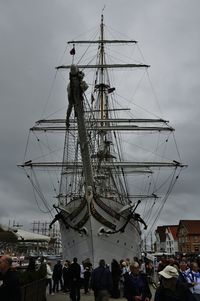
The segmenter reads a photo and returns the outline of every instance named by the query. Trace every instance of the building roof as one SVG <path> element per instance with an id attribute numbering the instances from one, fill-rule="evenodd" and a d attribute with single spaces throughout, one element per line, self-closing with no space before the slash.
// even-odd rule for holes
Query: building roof
<path id="1" fill-rule="evenodd" d="M 165 242 L 166 238 L 166 227 L 168 226 L 158 226 L 156 230 L 156 232 L 159 236 L 160 240 L 160 242 Z"/>
<path id="2" fill-rule="evenodd" d="M 156 230 L 156 232 L 159 236 L 160 238 L 160 242 L 165 242 L 166 240 L 166 229 L 168 228 L 170 232 L 171 232 L 174 239 L 175 241 L 177 238 L 177 230 L 179 226 L 177 225 L 165 225 L 163 226 L 158 226 Z"/>
<path id="3" fill-rule="evenodd" d="M 0 240 L 6 242 L 18 242 L 22 241 L 27 242 L 48 242 L 50 241 L 50 237 L 48 236 L 38 234 L 31 232 L 26 231 L 21 229 L 12 229 L 6 226 L 2 225 L 0 225 Z"/>
<path id="4" fill-rule="evenodd" d="M 171 233 L 174 240 L 177 240 L 177 235 L 178 225 L 170 225 L 167 227 Z"/>
<path id="5" fill-rule="evenodd" d="M 179 228 L 182 225 L 184 225 L 188 232 L 188 234 L 193 235 L 199 235 L 200 233 L 200 220 L 180 220 L 179 224 Z"/>
<path id="6" fill-rule="evenodd" d="M 15 243 L 17 242 L 17 237 L 9 228 L 4 226 L 0 224 L 0 242 Z"/>
<path id="7" fill-rule="evenodd" d="M 48 236 L 35 233 L 26 231 L 21 229 L 16 229 L 18 230 L 14 230 L 14 232 L 18 237 L 18 241 L 36 242 L 48 242 L 50 241 L 50 237 Z"/>

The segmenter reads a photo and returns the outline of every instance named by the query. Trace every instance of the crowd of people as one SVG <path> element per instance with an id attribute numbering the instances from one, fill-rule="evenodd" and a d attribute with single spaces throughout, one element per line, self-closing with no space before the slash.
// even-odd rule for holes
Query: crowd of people
<path id="1" fill-rule="evenodd" d="M 166 259 L 166 257 L 162 257 L 157 267 L 157 272 L 159 276 L 159 285 L 156 291 L 155 296 L 155 301 L 191 301 L 200 300 L 200 260 L 198 256 L 197 258 L 186 256 L 179 256 L 173 257 Z"/>
<path id="2" fill-rule="evenodd" d="M 113 259 L 110 266 L 106 264 L 105 260 L 100 260 L 99 267 L 93 270 L 89 259 L 79 265 L 76 258 L 72 262 L 66 261 L 62 269 L 62 276 L 63 282 L 59 285 L 64 292 L 69 292 L 71 301 L 80 301 L 80 287 L 84 288 L 84 292 L 88 293 L 91 289 L 94 293 L 95 301 L 107 301 L 109 297 L 116 298 L 124 297 L 129 301 L 148 301 L 152 300 L 152 295 L 150 287 L 152 286 L 155 292 L 154 301 L 189 301 L 200 300 L 200 259 L 184 256 L 180 256 L 168 258 L 164 256 L 157 261 L 152 261 L 143 256 L 143 259 L 134 258 L 132 262 L 128 259 L 119 261 Z M 64 271 L 66 265 L 68 272 Z M 52 276 L 54 282 L 54 276 Z"/>
<path id="3" fill-rule="evenodd" d="M 61 290 L 64 294 L 70 292 L 70 297 L 72 301 L 80 301 L 80 289 L 83 288 L 86 295 L 89 291 L 90 285 L 90 280 L 92 269 L 92 265 L 89 259 L 84 260 L 80 265 L 78 262 L 78 258 L 74 257 L 71 263 L 68 259 L 62 264 L 60 260 L 55 264 L 53 269 L 51 261 L 47 261 L 47 283 L 49 294 L 53 295 Z"/>
<path id="4" fill-rule="evenodd" d="M 46 282 L 48 294 L 54 295 L 60 291 L 64 294 L 69 294 L 70 301 L 80 301 L 80 288 L 86 294 L 93 290 L 95 301 L 108 301 L 109 297 L 117 299 L 122 297 L 129 301 L 191 301 L 200 300 L 200 262 L 199 258 L 192 258 L 185 256 L 178 256 L 169 258 L 163 257 L 157 262 L 149 260 L 145 257 L 142 259 L 134 258 L 132 262 L 128 259 L 118 261 L 114 258 L 109 266 L 104 259 L 100 259 L 98 268 L 93 269 L 90 259 L 86 259 L 79 264 L 78 260 L 75 256 L 72 261 L 66 260 L 62 263 L 59 259 L 54 266 L 51 261 L 42 260 L 41 264 L 46 268 Z M 12 268 L 12 258 L 7 255 L 3 255 L 0 259 L 0 278 L 1 282 L 0 291 L 0 300 L 13 301 L 20 301 L 20 284 L 15 269 Z M 27 270 L 30 272 L 36 269 L 35 259 L 31 258 Z M 152 298 L 152 286 L 155 291 Z"/>

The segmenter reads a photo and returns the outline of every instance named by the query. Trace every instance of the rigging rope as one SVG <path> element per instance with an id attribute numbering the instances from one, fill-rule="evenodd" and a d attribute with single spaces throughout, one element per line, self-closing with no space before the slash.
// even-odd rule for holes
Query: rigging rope
<path id="1" fill-rule="evenodd" d="M 174 173 L 172 177 L 170 185 L 166 194 L 164 198 L 163 197 L 163 202 L 162 202 L 160 207 L 151 226 L 151 227 L 148 232 L 146 237 L 148 237 L 150 234 L 152 229 L 159 217 L 169 196 L 175 184 L 179 177 L 181 170 L 181 168 L 177 176 L 175 178 L 176 173 L 176 169 L 175 168 Z"/>
<path id="2" fill-rule="evenodd" d="M 42 192 L 39 188 L 40 187 L 36 185 L 29 174 L 28 174 L 25 169 L 25 172 L 33 188 L 34 196 L 35 196 L 35 200 L 39 210 L 44 213 L 47 213 L 51 215 L 51 217 L 53 217 L 52 210 L 52 209 L 50 210 L 48 206 L 48 204 Z M 35 193 L 36 191 L 39 197 L 42 201 L 47 210 L 47 211 L 42 210 L 39 206 L 39 204 L 36 197 Z M 32 171 L 33 173 L 33 170 Z"/>

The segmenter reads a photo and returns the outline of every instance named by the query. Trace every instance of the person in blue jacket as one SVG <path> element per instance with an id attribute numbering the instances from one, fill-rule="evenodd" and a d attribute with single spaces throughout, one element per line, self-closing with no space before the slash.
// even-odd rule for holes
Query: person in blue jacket
<path id="1" fill-rule="evenodd" d="M 95 300 L 96 301 L 108 301 L 112 290 L 112 278 L 111 273 L 107 267 L 106 266 L 104 258 L 99 261 L 99 267 L 95 268 L 92 273 L 91 278 L 91 287 L 94 292 Z"/>
<path id="2" fill-rule="evenodd" d="M 146 274 L 140 272 L 140 267 L 138 262 L 132 262 L 130 265 L 130 272 L 127 272 L 124 276 L 124 294 L 125 298 L 129 301 L 150 301 L 152 296 L 149 286 Z"/>

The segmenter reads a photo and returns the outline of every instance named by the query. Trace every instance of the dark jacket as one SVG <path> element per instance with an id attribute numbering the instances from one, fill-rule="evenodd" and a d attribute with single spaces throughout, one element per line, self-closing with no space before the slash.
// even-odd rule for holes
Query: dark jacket
<path id="1" fill-rule="evenodd" d="M 64 266 L 62 270 L 63 279 L 68 279 L 69 277 L 69 267 Z"/>
<path id="2" fill-rule="evenodd" d="M 19 280 L 18 275 L 18 273 L 9 269 L 1 278 L 3 280 L 3 284 L 0 287 L 0 300 L 3 301 L 20 301 L 21 299 L 21 293 Z"/>
<path id="3" fill-rule="evenodd" d="M 80 265 L 76 262 L 72 263 L 69 267 L 69 272 L 68 270 L 70 281 L 73 281 L 80 282 L 80 274 L 81 270 Z"/>
<path id="4" fill-rule="evenodd" d="M 189 289 L 182 284 L 178 281 L 177 282 L 175 291 L 165 288 L 161 285 L 157 288 L 154 301 L 195 301 L 195 299 Z"/>
<path id="5" fill-rule="evenodd" d="M 53 270 L 53 274 L 52 276 L 53 280 L 60 280 L 62 277 L 62 266 L 61 262 L 57 262 L 59 263 L 56 263 Z"/>
<path id="6" fill-rule="evenodd" d="M 102 290 L 106 290 L 109 292 L 111 292 L 112 288 L 112 280 L 111 273 L 106 267 L 100 266 L 99 267 L 93 270 L 91 277 L 91 287 L 93 290 L 95 294 Z"/>
<path id="7" fill-rule="evenodd" d="M 146 275 L 144 273 L 140 273 L 136 275 L 127 272 L 124 276 L 124 295 L 127 300 L 133 300 L 133 297 L 142 295 L 142 300 L 144 300 L 148 297 L 150 299 L 152 295 L 150 290 Z"/>

